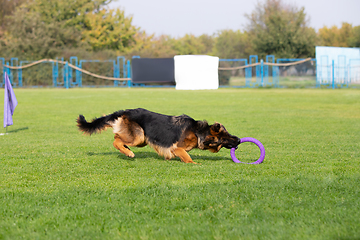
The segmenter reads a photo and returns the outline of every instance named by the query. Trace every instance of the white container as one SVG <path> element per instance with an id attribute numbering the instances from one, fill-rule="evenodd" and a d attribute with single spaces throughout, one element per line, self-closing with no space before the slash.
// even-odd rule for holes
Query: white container
<path id="1" fill-rule="evenodd" d="M 219 59 L 218 57 L 209 56 L 205 55 L 177 55 L 174 57 L 175 73 L 176 90 L 199 90 L 214 89 L 218 89 L 219 85 L 218 73 Z"/>

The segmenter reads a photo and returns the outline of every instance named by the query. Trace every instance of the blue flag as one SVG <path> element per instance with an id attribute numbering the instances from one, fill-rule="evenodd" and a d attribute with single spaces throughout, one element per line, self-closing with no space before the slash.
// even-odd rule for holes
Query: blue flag
<path id="1" fill-rule="evenodd" d="M 4 104 L 4 128 L 8 126 L 13 125 L 13 121 L 12 118 L 16 105 L 17 107 L 17 103 L 18 103 L 14 93 L 8 76 L 6 72 L 5 75 L 5 85 Z"/>

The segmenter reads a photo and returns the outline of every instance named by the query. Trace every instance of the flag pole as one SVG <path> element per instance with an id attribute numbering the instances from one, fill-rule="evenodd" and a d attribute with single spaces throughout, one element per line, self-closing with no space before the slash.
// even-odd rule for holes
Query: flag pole
<path id="1" fill-rule="evenodd" d="M 16 107 L 18 103 L 15 95 L 13 91 L 11 83 L 9 77 L 5 71 L 4 77 L 4 81 L 5 85 L 4 90 L 5 90 L 4 97 L 4 127 L 6 127 L 6 132 L 5 134 L 0 134 L 1 135 L 9 134 L 8 133 L 8 128 L 7 128 L 9 125 L 13 125 L 12 115 L 13 115 L 15 108 Z"/>
<path id="2" fill-rule="evenodd" d="M 6 132 L 4 133 L 0 133 L 0 137 L 1 136 L 9 134 L 7 132 L 7 125 L 6 128 Z"/>

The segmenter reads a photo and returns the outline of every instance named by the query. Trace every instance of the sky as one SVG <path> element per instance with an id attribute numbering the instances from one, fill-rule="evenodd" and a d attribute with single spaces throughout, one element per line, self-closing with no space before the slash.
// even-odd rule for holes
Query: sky
<path id="1" fill-rule="evenodd" d="M 251 14 L 254 10 L 257 2 L 264 2 L 264 0 L 254 1 L 250 0 L 154 0 L 117 0 L 108 6 L 113 9 L 118 8 L 124 11 L 125 16 L 133 16 L 132 24 L 143 30 L 148 34 L 155 34 L 155 36 L 166 35 L 177 38 L 190 34 L 197 36 L 204 34 L 212 35 L 221 30 L 230 29 L 243 31 L 248 22 L 244 14 Z M 283 0 L 283 2 L 296 6 L 299 8 L 304 7 L 306 15 L 309 19 L 309 26 L 315 28 L 316 31 L 325 26 L 330 27 L 334 25 L 341 27 L 341 22 L 347 22 L 355 26 L 360 25 L 360 0 Z"/>

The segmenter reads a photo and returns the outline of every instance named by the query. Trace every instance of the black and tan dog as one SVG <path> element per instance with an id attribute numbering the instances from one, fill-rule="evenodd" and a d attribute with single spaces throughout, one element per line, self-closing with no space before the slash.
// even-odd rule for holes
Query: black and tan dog
<path id="1" fill-rule="evenodd" d="M 90 135 L 101 131 L 109 127 L 113 128 L 114 137 L 115 139 L 113 143 L 114 147 L 127 156 L 132 158 L 136 155 L 130 150 L 128 146 L 142 147 L 148 144 L 155 149 L 158 154 L 165 157 L 168 160 L 176 156 L 186 163 L 194 163 L 187 152 L 194 148 L 197 148 L 213 152 L 217 152 L 223 147 L 230 149 L 235 148 L 240 144 L 240 140 L 237 136 L 230 135 L 222 124 L 218 123 L 210 125 L 205 121 L 197 121 L 187 115 L 175 116 L 164 115 L 149 111 L 145 109 L 135 109 L 121 110 L 102 117 L 93 119 L 91 122 L 87 122 L 83 115 L 79 115 L 77 121 L 79 130 Z"/>

